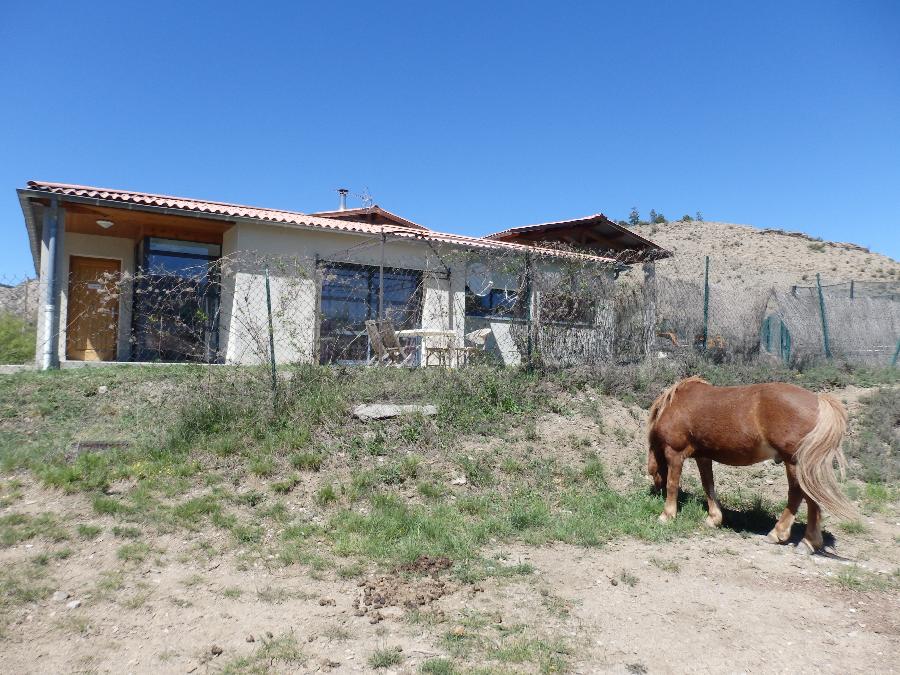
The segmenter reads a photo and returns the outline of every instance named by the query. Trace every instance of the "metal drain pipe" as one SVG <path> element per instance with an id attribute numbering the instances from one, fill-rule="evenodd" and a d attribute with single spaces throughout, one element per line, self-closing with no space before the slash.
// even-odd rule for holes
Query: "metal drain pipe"
<path id="1" fill-rule="evenodd" d="M 48 370 L 55 365 L 55 351 L 58 340 L 54 333 L 58 318 L 58 310 L 56 288 L 57 252 L 59 209 L 57 198 L 53 197 L 51 201 L 50 208 L 45 210 L 43 216 L 43 231 L 47 233 L 47 261 L 45 277 L 42 281 L 44 285 L 44 296 L 43 300 L 44 308 L 43 334 L 44 342 L 41 360 L 41 370 Z"/>

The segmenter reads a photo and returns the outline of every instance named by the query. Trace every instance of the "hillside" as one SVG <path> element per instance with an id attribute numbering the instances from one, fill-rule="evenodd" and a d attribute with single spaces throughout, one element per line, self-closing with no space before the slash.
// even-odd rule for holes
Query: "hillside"
<path id="1" fill-rule="evenodd" d="M 823 284 L 854 281 L 900 282 L 900 262 L 853 244 L 819 241 L 804 234 L 728 223 L 691 221 L 639 226 L 632 229 L 675 253 L 674 259 L 660 263 L 659 273 L 680 278 L 702 279 L 704 255 L 711 258 L 710 279 L 712 283 L 732 282 L 748 288 L 815 284 L 815 273 L 820 273 Z"/>

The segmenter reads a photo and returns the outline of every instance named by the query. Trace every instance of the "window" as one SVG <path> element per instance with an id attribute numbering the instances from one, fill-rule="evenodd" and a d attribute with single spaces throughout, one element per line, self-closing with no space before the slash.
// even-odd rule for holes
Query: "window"
<path id="1" fill-rule="evenodd" d="M 519 290 L 493 289 L 483 296 L 475 295 L 467 286 L 465 304 L 465 311 L 467 316 L 506 318 L 523 318 L 525 314 L 524 302 L 519 302 Z"/>
<path id="2" fill-rule="evenodd" d="M 384 317 L 391 320 L 396 330 L 417 327 L 421 320 L 421 273 L 417 271 L 392 268 L 384 268 L 381 275 L 378 267 L 349 264 L 330 263 L 322 267 L 320 346 L 320 363 L 364 363 L 371 356 L 364 321 L 378 318 L 379 294 L 379 281 L 383 277 L 384 288 L 383 293 Z"/>
<path id="3" fill-rule="evenodd" d="M 142 241 L 138 250 L 138 263 L 139 273 L 135 289 L 133 322 L 136 360 L 173 362 L 186 361 L 212 362 L 218 359 L 219 281 L 215 263 L 221 254 L 220 245 L 148 237 Z"/>

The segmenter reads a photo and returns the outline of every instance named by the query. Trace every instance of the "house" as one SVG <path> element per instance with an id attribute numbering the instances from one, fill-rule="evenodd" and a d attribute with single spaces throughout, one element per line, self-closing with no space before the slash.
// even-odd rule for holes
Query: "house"
<path id="1" fill-rule="evenodd" d="M 520 226 L 487 235 L 487 239 L 536 246 L 545 245 L 550 242 L 569 245 L 584 250 L 591 250 L 599 255 L 614 256 L 629 262 L 660 259 L 672 255 L 653 242 L 611 220 L 601 213 L 588 216 L 560 221 Z"/>
<path id="2" fill-rule="evenodd" d="M 522 356 L 513 333 L 539 314 L 537 273 L 558 274 L 564 264 L 588 265 L 606 279 L 622 268 L 622 262 L 604 255 L 544 249 L 534 228 L 542 227 L 549 241 L 566 236 L 566 228 L 553 224 L 510 230 L 483 238 L 437 232 L 376 206 L 347 210 L 343 191 L 340 210 L 312 214 L 145 193 L 57 183 L 31 181 L 18 191 L 40 287 L 36 357 L 40 367 L 68 366 L 87 361 L 257 363 L 268 359 L 271 329 L 274 358 L 280 362 L 366 362 L 372 355 L 363 322 L 377 317 L 390 318 L 397 328 L 418 332 L 422 356 L 429 340 L 462 343 L 464 334 L 486 323 L 492 328 L 492 346 L 510 364 Z M 598 216 L 571 222 L 570 235 L 604 250 L 622 250 L 622 245 L 636 245 L 635 260 L 652 256 L 660 247 Z M 596 312 L 591 301 L 563 303 L 582 328 L 595 326 Z"/>

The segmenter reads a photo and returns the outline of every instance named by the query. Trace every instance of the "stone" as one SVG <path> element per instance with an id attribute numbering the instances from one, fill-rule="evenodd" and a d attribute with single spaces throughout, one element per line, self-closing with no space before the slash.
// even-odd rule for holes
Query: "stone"
<path id="1" fill-rule="evenodd" d="M 106 385 L 102 385 L 98 387 L 97 393 L 101 395 L 105 394 L 108 392 L 108 388 Z"/>
<path id="2" fill-rule="evenodd" d="M 217 645 L 213 645 L 210 651 L 213 656 L 218 656 L 222 654 L 223 653 L 223 649 L 219 646 Z"/>
<path id="3" fill-rule="evenodd" d="M 467 481 L 466 477 L 462 476 L 451 480 L 451 485 L 464 485 L 468 482 Z"/>
<path id="4" fill-rule="evenodd" d="M 358 419 L 365 421 L 385 419 L 405 415 L 409 415 L 420 414 L 424 416 L 432 416 L 437 414 L 437 407 L 431 404 L 425 405 L 372 404 L 364 404 L 355 406 L 351 411 L 351 414 Z"/>
<path id="5" fill-rule="evenodd" d="M 69 602 L 66 604 L 67 609 L 75 609 L 81 606 L 81 601 L 76 599 Z"/>
<path id="6" fill-rule="evenodd" d="M 67 600 L 70 596 L 69 592 L 62 591 L 58 591 L 53 594 L 52 598 L 54 602 L 63 602 Z"/>

